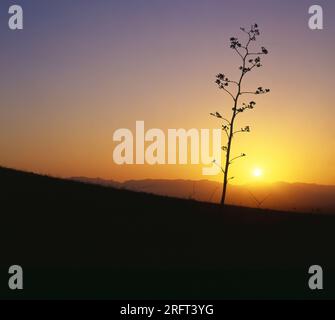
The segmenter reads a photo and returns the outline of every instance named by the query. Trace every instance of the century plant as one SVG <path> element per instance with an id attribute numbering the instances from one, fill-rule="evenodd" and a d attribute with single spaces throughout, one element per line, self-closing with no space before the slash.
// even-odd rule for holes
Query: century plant
<path id="1" fill-rule="evenodd" d="M 242 32 L 246 34 L 247 38 L 244 44 L 241 43 L 237 37 L 230 37 L 230 48 L 234 50 L 242 60 L 240 67 L 239 65 L 240 75 L 236 81 L 230 79 L 223 73 L 217 74 L 215 82 L 219 88 L 229 95 L 232 100 L 233 106 L 230 118 L 228 117 L 224 117 L 218 112 L 210 113 L 210 115 L 220 119 L 222 123 L 222 129 L 225 133 L 227 137 L 227 144 L 222 146 L 222 151 L 226 154 L 223 158 L 223 163 L 218 164 L 215 159 L 212 161 L 220 167 L 223 174 L 223 186 L 221 200 L 221 206 L 225 205 L 228 181 L 235 177 L 229 177 L 229 168 L 233 161 L 246 156 L 245 152 L 233 157 L 231 155 L 231 149 L 234 136 L 238 133 L 250 133 L 250 126 L 247 125 L 235 131 L 234 125 L 238 115 L 246 111 L 254 109 L 256 104 L 256 101 L 244 102 L 240 102 L 241 95 L 257 95 L 269 93 L 271 89 L 266 89 L 262 87 L 258 87 L 257 89 L 252 91 L 248 90 L 244 91 L 242 89 L 243 82 L 247 74 L 256 68 L 262 67 L 261 56 L 268 54 L 268 50 L 264 46 L 259 50 L 253 50 L 250 48 L 252 43 L 255 42 L 260 34 L 259 28 L 257 24 L 253 24 L 248 30 L 242 27 L 240 28 Z"/>

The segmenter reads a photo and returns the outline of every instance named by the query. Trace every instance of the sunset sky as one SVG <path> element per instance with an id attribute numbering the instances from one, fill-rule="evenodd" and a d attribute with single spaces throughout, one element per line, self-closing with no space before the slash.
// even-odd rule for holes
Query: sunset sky
<path id="1" fill-rule="evenodd" d="M 136 165 L 118 166 L 113 163 L 113 132 L 119 128 L 135 129 L 135 120 L 144 120 L 147 128 L 186 128 L 216 128 L 220 124 L 208 114 L 217 110 L 224 114 L 231 111 L 231 101 L 214 83 L 216 73 L 222 72 L 233 78 L 238 75 L 239 59 L 229 47 L 229 37 L 234 36 L 243 37 L 239 27 L 258 23 L 262 32 L 255 46 L 265 46 L 271 53 L 263 58 L 264 67 L 247 76 L 246 89 L 254 89 L 260 86 L 271 88 L 271 94 L 247 98 L 257 102 L 256 108 L 240 117 L 238 127 L 250 125 L 251 133 L 236 137 L 233 154 L 247 153 L 247 157 L 240 160 L 231 168 L 236 179 L 233 183 L 242 184 L 258 180 L 335 184 L 335 114 L 334 99 L 335 1 L 213 0 L 119 0 L 72 0 L 20 0 L 12 1 L 0 0 L 1 75 L 0 80 L 0 165 L 64 177 L 83 176 L 120 180 L 152 178 L 183 179 L 222 179 L 221 175 L 210 177 L 202 176 L 201 165 Z M 24 11 L 24 30 L 15 32 L 7 29 L 9 4 L 21 4 Z M 324 30 L 313 31 L 308 28 L 308 7 L 316 3 L 324 7 Z M 254 174 L 257 168 L 262 171 L 262 175 Z"/>

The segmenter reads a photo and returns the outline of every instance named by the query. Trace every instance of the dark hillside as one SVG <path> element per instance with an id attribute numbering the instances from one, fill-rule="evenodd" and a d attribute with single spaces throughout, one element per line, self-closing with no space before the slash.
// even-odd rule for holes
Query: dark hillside
<path id="1" fill-rule="evenodd" d="M 193 298 L 276 297 L 297 298 L 312 295 L 307 288 L 309 266 L 315 264 L 323 266 L 330 286 L 321 294 L 334 297 L 335 287 L 335 261 L 332 247 L 335 241 L 335 217 L 329 216 L 289 213 L 230 206 L 224 211 L 217 205 L 186 200 L 170 198 L 53 178 L 8 169 L 0 168 L 1 212 L 1 277 L 6 281 L 8 265 L 20 264 L 25 270 L 25 294 L 30 297 L 77 297 L 79 293 L 84 297 L 150 298 Z M 9 292 L 0 287 L 1 296 L 8 296 Z"/>

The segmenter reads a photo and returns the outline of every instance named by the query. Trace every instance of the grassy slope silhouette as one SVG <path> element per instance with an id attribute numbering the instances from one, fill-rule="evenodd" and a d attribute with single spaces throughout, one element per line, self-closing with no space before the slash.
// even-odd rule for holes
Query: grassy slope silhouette
<path id="1" fill-rule="evenodd" d="M 0 168 L 1 202 L 1 217 L 3 229 L 1 233 L 2 253 L 0 281 L 5 284 L 9 265 L 20 264 L 26 273 L 24 297 L 64 297 L 157 298 L 255 298 L 278 297 L 290 298 L 309 297 L 312 293 L 307 289 L 308 266 L 319 263 L 327 272 L 328 287 L 319 296 L 334 297 L 335 281 L 334 277 L 335 263 L 333 252 L 335 216 L 297 214 L 230 206 L 224 212 L 218 205 L 152 195 L 59 179 L 4 168 Z M 0 286 L 1 296 L 9 297 L 12 293 Z"/>

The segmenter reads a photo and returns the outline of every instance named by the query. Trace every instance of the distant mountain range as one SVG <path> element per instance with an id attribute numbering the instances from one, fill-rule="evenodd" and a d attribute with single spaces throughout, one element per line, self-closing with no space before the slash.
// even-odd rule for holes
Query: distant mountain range
<path id="1" fill-rule="evenodd" d="M 292 183 L 278 182 L 276 183 L 258 183 L 238 186 L 234 184 L 230 186 L 227 198 L 228 203 L 240 206 L 255 207 L 280 210 L 303 212 L 326 213 L 335 213 L 335 186 L 331 186 L 301 183 Z M 220 183 L 207 180 L 191 181 L 193 180 L 157 180 L 153 179 L 139 180 L 130 180 L 122 183 L 111 180 L 106 180 L 98 178 L 76 177 L 70 179 L 87 183 L 114 187 L 116 188 L 150 193 L 167 196 L 191 199 L 208 202 L 219 202 L 222 186 Z"/>

